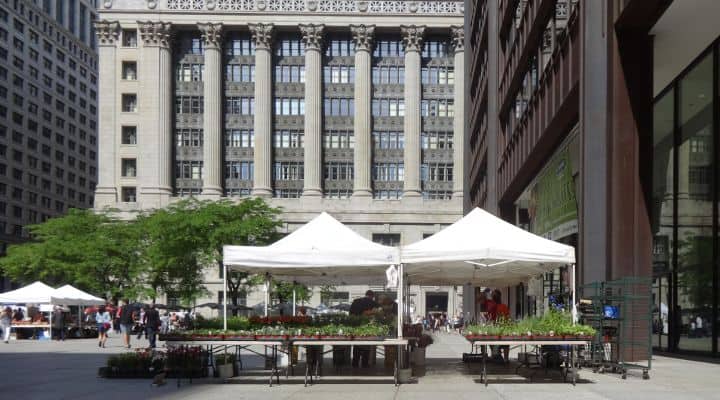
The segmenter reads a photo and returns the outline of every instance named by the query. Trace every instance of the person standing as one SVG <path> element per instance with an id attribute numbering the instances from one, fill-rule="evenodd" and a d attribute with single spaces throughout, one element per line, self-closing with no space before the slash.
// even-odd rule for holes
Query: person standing
<path id="1" fill-rule="evenodd" d="M 63 310 L 59 307 L 55 307 L 53 314 L 52 325 L 51 329 L 57 332 L 58 341 L 59 340 L 65 341 L 64 322 L 64 314 Z M 53 337 L 53 334 L 50 335 Z"/>
<path id="2" fill-rule="evenodd" d="M 374 301 L 374 293 L 372 290 L 368 290 L 362 298 L 355 299 L 352 303 L 349 311 L 350 315 L 360 316 L 369 311 L 379 307 L 379 304 Z M 363 368 L 368 368 L 369 366 L 370 346 L 353 346 L 352 366 L 357 368 L 361 360 L 363 360 L 361 364 Z"/>
<path id="3" fill-rule="evenodd" d="M 105 305 L 101 305 L 98 310 L 95 316 L 95 320 L 97 325 L 99 341 L 98 346 L 104 348 L 107 340 L 107 331 L 110 329 L 111 325 L 112 318 L 110 314 L 106 309 Z"/>
<path id="4" fill-rule="evenodd" d="M 9 343 L 9 339 L 11 330 L 12 312 L 11 307 L 6 307 L 0 314 L 0 328 L 3 334 L 3 340 L 5 343 Z"/>
<path id="5" fill-rule="evenodd" d="M 120 328 L 121 333 L 123 337 L 123 343 L 126 348 L 131 348 L 130 338 L 130 334 L 132 330 L 133 326 L 133 309 L 128 300 L 124 300 L 119 312 L 120 316 L 119 318 Z"/>
<path id="6" fill-rule="evenodd" d="M 137 333 L 138 331 L 137 338 L 139 340 L 140 340 L 144 333 L 146 340 L 147 338 L 147 332 L 145 328 L 144 321 L 145 321 L 146 307 L 144 306 L 140 308 L 139 316 L 137 319 L 139 327 L 138 328 Z"/>
<path id="7" fill-rule="evenodd" d="M 158 312 L 155 308 L 154 304 L 150 304 L 149 309 L 145 312 L 144 317 L 144 324 L 146 332 L 146 335 L 149 340 L 149 348 L 156 348 L 156 335 L 161 323 L 160 317 Z"/>

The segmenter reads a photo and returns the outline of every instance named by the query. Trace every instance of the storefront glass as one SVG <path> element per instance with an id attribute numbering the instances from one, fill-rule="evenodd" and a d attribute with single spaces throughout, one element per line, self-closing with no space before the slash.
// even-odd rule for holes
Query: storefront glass
<path id="1" fill-rule="evenodd" d="M 674 118 L 674 91 L 672 88 L 655 102 L 654 110 L 653 159 L 654 163 L 653 182 L 652 224 L 653 232 L 653 276 L 654 280 L 653 293 L 653 345 L 662 349 L 668 349 L 668 339 L 670 320 L 670 309 L 671 301 L 669 287 L 669 282 L 672 259 L 673 221 L 674 204 L 673 175 L 673 140 Z"/>
<path id="2" fill-rule="evenodd" d="M 713 330 L 717 316 L 717 286 L 712 283 L 718 279 L 718 240 L 715 236 L 719 226 L 716 220 L 718 196 L 715 183 L 717 151 L 715 141 L 718 134 L 717 119 L 720 113 L 717 98 L 720 91 L 714 82 L 718 73 L 716 45 L 701 56 L 656 99 L 654 111 L 653 186 L 652 223 L 654 238 L 653 251 L 654 299 L 653 322 L 653 344 L 662 349 L 707 353 L 716 351 L 717 332 Z"/>
<path id="3" fill-rule="evenodd" d="M 679 116 L 680 140 L 677 157 L 677 205 L 678 215 L 677 250 L 678 254 L 677 275 L 678 295 L 677 304 L 681 309 L 683 332 L 680 337 L 679 350 L 712 351 L 712 341 L 707 328 L 712 320 L 713 290 L 713 223 L 713 196 L 711 191 L 713 170 L 713 54 L 710 53 L 686 74 L 679 83 Z"/>

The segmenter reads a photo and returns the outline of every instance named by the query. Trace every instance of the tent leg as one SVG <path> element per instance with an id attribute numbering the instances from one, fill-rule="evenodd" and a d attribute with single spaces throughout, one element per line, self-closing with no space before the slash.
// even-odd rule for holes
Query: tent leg
<path id="1" fill-rule="evenodd" d="M 573 325 L 577 322 L 577 316 L 576 293 L 576 264 L 571 264 L 571 300 L 572 304 L 571 313 L 572 317 Z"/>
<path id="2" fill-rule="evenodd" d="M 403 264 L 399 264 L 398 269 L 398 307 L 397 334 L 398 338 L 403 338 L 403 314 L 405 309 L 404 292 L 404 271 Z"/>
<path id="3" fill-rule="evenodd" d="M 226 331 L 227 329 L 227 273 L 228 273 L 226 265 L 223 262 L 223 330 Z"/>
<path id="4" fill-rule="evenodd" d="M 293 301 L 292 308 L 292 315 L 295 316 L 296 316 L 296 291 L 297 290 L 293 289 L 293 296 L 292 303 Z"/>
<path id="5" fill-rule="evenodd" d="M 265 288 L 265 300 L 264 311 L 264 315 L 266 318 L 269 314 L 270 291 L 270 279 L 269 275 L 266 275 Z"/>

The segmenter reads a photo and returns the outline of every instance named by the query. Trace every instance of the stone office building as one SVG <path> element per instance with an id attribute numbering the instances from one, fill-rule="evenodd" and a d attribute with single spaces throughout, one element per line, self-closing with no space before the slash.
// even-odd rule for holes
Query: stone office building
<path id="1" fill-rule="evenodd" d="M 464 131 L 463 94 L 464 39 L 462 1 L 260 0 L 182 0 L 136 1 L 102 1 L 96 26 L 100 57 L 100 174 L 96 194 L 96 208 L 111 207 L 127 211 L 161 207 L 186 196 L 212 199 L 260 196 L 283 209 L 284 230 L 291 231 L 325 210 L 367 238 L 390 245 L 409 244 L 440 230 L 462 216 Z M 457 288 L 413 288 L 416 313 L 425 313 L 425 307 L 452 312 L 460 310 Z M 339 287 L 334 301 L 347 301 L 362 294 L 367 287 Z M 214 269 L 207 274 L 207 287 L 214 293 L 221 292 L 221 276 Z M 255 293 L 247 304 L 259 302 L 263 294 Z"/>
<path id="2" fill-rule="evenodd" d="M 26 240 L 28 236 L 25 226 L 42 222 L 52 217 L 65 214 L 70 208 L 92 208 L 97 172 L 97 54 L 91 22 L 95 15 L 94 0 L 1 0 L 0 5 L 0 255 L 4 254 L 8 245 Z M 0 276 L 0 291 L 10 288 L 10 283 Z"/>

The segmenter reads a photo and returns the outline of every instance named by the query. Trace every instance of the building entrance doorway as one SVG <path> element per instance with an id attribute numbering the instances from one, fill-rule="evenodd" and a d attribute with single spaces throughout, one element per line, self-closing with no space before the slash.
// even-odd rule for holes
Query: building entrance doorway
<path id="1" fill-rule="evenodd" d="M 437 292 L 435 293 L 426 293 L 425 296 L 426 301 L 425 305 L 426 313 L 429 314 L 438 314 L 447 313 L 448 307 L 448 292 Z"/>

